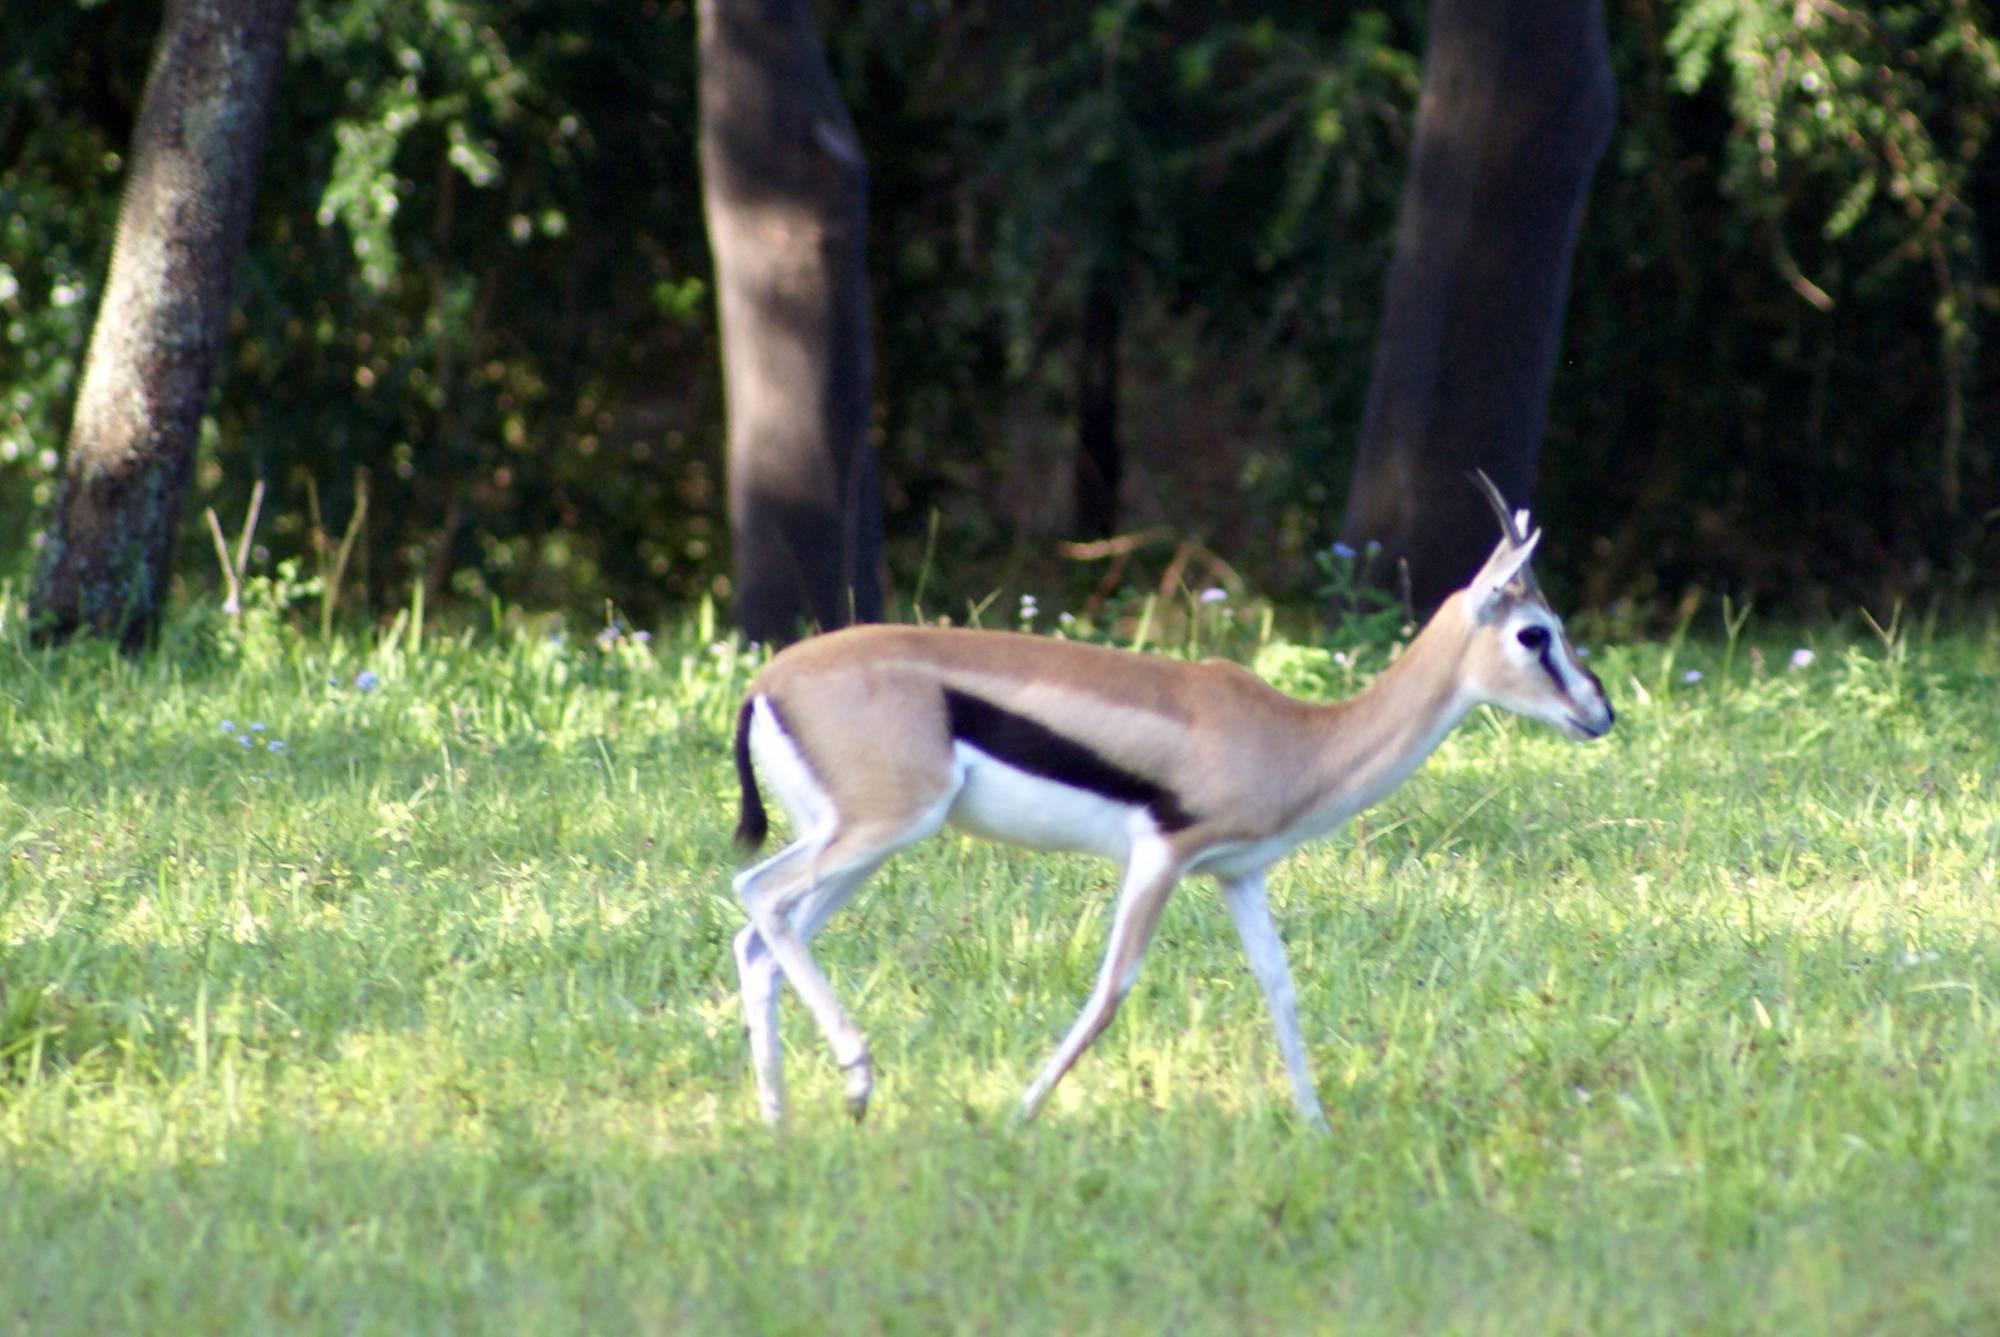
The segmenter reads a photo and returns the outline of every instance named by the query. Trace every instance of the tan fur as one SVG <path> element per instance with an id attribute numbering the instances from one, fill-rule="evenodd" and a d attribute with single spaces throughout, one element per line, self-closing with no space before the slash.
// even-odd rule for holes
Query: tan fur
<path id="1" fill-rule="evenodd" d="M 1137 806 L 1090 809 L 1079 791 L 1020 790 L 991 832 L 1005 839 L 1081 802 L 1113 835 L 1089 846 L 1127 863 L 1098 984 L 1075 1024 L 1022 1101 L 1029 1117 L 1112 1015 L 1131 983 L 1165 901 L 1186 872 L 1217 877 L 1271 1008 L 1297 1104 L 1307 1119 L 1324 1126 L 1298 1029 L 1292 982 L 1265 901 L 1264 870 L 1296 845 L 1327 833 L 1398 786 L 1475 704 L 1490 703 L 1546 721 L 1582 739 L 1610 729 L 1612 710 L 1526 572 L 1540 534 L 1502 510 L 1504 538 L 1470 586 L 1447 600 L 1402 655 L 1361 694 L 1327 705 L 1291 699 L 1234 664 L 1185 662 L 1016 633 L 867 625 L 814 638 L 782 652 L 750 685 L 750 701 L 776 714 L 764 742 L 809 771 L 808 807 L 830 802 L 831 819 L 736 879 L 751 921 L 735 942 L 763 1109 L 775 1121 L 784 1109 L 776 1017 L 778 972 L 800 992 L 847 1074 L 850 1105 L 864 1109 L 872 1081 L 867 1045 L 805 949 L 812 934 L 889 854 L 963 812 L 975 765 L 955 752 L 944 694 L 954 690 L 1029 720 L 1171 796 L 1192 822 L 1166 831 Z"/>
<path id="2" fill-rule="evenodd" d="M 1235 665 L 1216 662 L 1190 664 L 1101 647 L 1013 633 L 868 625 L 802 642 L 766 668 L 749 690 L 768 695 L 814 771 L 845 815 L 890 820 L 920 811 L 934 801 L 950 775 L 952 741 L 946 729 L 942 690 L 953 687 L 1046 725 L 1133 774 L 1158 780 L 1182 795 L 1194 812 L 1224 814 L 1231 834 L 1254 834 L 1283 821 L 1291 802 L 1285 788 L 1257 780 L 1298 772 L 1311 761 L 1311 722 L 1318 708 L 1290 699 Z"/>
<path id="3" fill-rule="evenodd" d="M 1315 704 L 1285 696 L 1239 666 L 1219 661 L 1188 662 L 1018 633 L 898 626 L 863 626 L 813 638 L 781 654 L 751 685 L 750 695 L 768 694 L 815 774 L 849 821 L 897 825 L 933 804 L 950 779 L 952 741 L 946 729 L 942 690 L 954 687 L 1046 725 L 1129 771 L 1170 787 L 1200 820 L 1173 840 L 1184 859 L 1212 844 L 1275 839 L 1301 824 L 1316 835 L 1393 788 L 1472 702 L 1461 691 L 1464 660 L 1480 647 L 1461 605 L 1448 603 L 1397 661 L 1360 695 L 1334 704 Z"/>

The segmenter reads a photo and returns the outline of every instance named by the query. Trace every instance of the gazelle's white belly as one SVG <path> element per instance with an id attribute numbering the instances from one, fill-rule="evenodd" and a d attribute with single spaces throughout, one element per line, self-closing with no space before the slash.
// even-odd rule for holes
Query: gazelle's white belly
<path id="1" fill-rule="evenodd" d="M 1116 800 L 1021 770 L 966 744 L 954 744 L 954 763 L 961 781 L 946 818 L 951 825 L 971 833 L 1019 845 L 1094 853 L 1124 864 L 1128 860 L 1134 841 L 1157 835 L 1157 827 L 1143 806 Z"/>

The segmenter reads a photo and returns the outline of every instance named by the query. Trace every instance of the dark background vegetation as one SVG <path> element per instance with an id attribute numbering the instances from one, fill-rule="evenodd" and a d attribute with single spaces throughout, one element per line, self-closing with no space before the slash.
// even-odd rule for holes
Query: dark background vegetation
<path id="1" fill-rule="evenodd" d="M 817 6 L 821 34 L 869 157 L 877 434 L 893 589 L 906 599 L 923 574 L 933 609 L 1004 587 L 1076 588 L 1099 574 L 1068 560 L 1080 323 L 1090 276 L 1110 274 L 1121 304 L 1122 528 L 1198 539 L 1274 597 L 1307 598 L 1341 512 L 1415 113 L 1424 6 L 1104 2 L 1055 6 L 843 0 Z M 262 546 L 314 572 L 366 483 L 371 499 L 344 606 L 400 607 L 420 580 L 434 606 L 617 607 L 643 620 L 728 588 L 714 303 L 697 172 L 694 17 L 687 4 L 538 0 L 302 0 L 180 548 L 184 576 L 210 580 L 202 507 L 239 520 L 254 479 L 269 480 Z M 1793 610 L 1990 595 L 2000 511 L 2000 381 L 1992 339 L 2000 222 L 2000 55 L 1987 9 L 1965 0 L 1872 5 L 1741 0 L 1610 0 L 1619 121 L 1584 217 L 1536 497 L 1549 526 L 1544 572 L 1586 603 L 1666 607 L 1697 583 Z M 37 0 L 0 11 L 0 574 L 26 577 L 38 514 L 49 502 L 117 212 L 121 167 L 160 14 L 155 4 Z"/>

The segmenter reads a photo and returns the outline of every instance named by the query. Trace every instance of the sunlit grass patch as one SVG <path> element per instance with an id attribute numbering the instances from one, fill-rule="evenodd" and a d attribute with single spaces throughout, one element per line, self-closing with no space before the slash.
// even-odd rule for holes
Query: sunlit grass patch
<path id="1" fill-rule="evenodd" d="M 2000 644 L 1994 632 L 1600 647 L 1592 658 L 1621 711 L 1610 739 L 1582 748 L 1514 720 L 1477 714 L 1403 790 L 1341 835 L 1282 864 L 1271 883 L 1333 1137 L 1297 1125 L 1260 999 L 1221 906 L 1198 881 L 1175 897 L 1132 999 L 1032 1129 L 1007 1126 L 1015 1099 L 1081 1005 L 1101 954 L 1113 870 L 946 836 L 898 856 L 819 940 L 819 955 L 874 1043 L 881 1083 L 866 1125 L 841 1114 L 839 1078 L 798 1008 L 785 1014 L 795 1124 L 776 1134 L 756 1123 L 732 972 L 730 719 L 755 660 L 682 627 L 646 642 L 522 635 L 322 644 L 282 634 L 252 653 L 167 654 L 134 666 L 89 647 L 57 655 L 0 645 L 0 1308 L 37 1333 L 147 1328 L 801 1330 L 1975 1331 L 2000 1317 L 1990 1244 L 2000 1223 L 2000 749 L 1991 720 Z M 1308 646 L 1283 672 L 1333 672 L 1330 652 Z"/>

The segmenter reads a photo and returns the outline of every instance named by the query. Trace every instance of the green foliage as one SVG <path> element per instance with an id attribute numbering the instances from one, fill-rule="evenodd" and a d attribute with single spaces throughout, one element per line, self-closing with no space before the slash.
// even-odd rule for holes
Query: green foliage
<path id="1" fill-rule="evenodd" d="M 1643 36 L 1614 49 L 1625 124 L 1600 177 L 1578 261 L 1570 341 L 1578 362 L 1560 375 L 1548 455 L 1562 510 L 1597 525 L 1587 560 L 1576 547 L 1583 529 L 1553 524 L 1558 562 L 1591 570 L 1591 595 L 1674 593 L 1692 581 L 1721 582 L 1789 602 L 1845 590 L 1883 602 L 1914 591 L 1976 589 L 1995 558 L 1988 513 L 2000 501 L 1990 356 L 1981 357 L 1980 329 L 2000 301 L 1992 267 L 1996 118 L 2000 118 L 2000 46 L 1988 11 L 1960 0 L 1930 3 L 1773 5 L 1747 0 L 1697 0 L 1662 11 Z"/>
<path id="2" fill-rule="evenodd" d="M 690 439 L 714 420 L 715 391 L 700 388 L 713 359 L 702 287 L 707 265 L 692 158 L 692 20 L 683 7 L 341 1 L 300 6 L 232 333 L 188 515 L 194 527 L 206 502 L 237 513 L 255 477 L 272 483 L 271 551 L 309 556 L 308 480 L 317 481 L 336 529 L 352 506 L 357 468 L 371 479 L 375 515 L 353 575 L 362 594 L 400 600 L 415 577 L 482 604 L 490 588 L 544 607 L 646 587 L 653 602 L 693 599 L 707 588 L 718 541 L 710 456 Z M 158 12 L 65 4 L 54 17 L 8 10 L 0 22 L 15 99 L 1 118 L 0 314 L 8 321 L 0 348 L 0 516 L 25 537 L 30 508 L 45 502 L 111 237 L 119 169 Z M 20 570 L 26 549 L 7 548 L 0 560 Z M 670 370 L 683 376 L 672 394 L 655 388 Z"/>
<path id="3" fill-rule="evenodd" d="M 906 584 L 931 560 L 939 603 L 1056 580 L 1049 540 L 1066 537 L 1080 311 L 1092 282 L 1119 296 L 1129 525 L 1199 539 L 1281 597 L 1310 596 L 1348 473 L 1417 102 L 1422 6 L 1227 5 L 1128 0 L 1033 8 L 976 3 L 929 9 L 847 0 L 818 15 L 870 161 L 877 406 L 893 577 Z M 234 325 L 186 522 L 209 504 L 237 516 L 255 477 L 272 484 L 262 562 L 323 557 L 306 483 L 321 489 L 324 527 L 340 532 L 365 474 L 373 503 L 339 606 L 383 616 L 420 583 L 433 606 L 622 607 L 646 616 L 725 592 L 719 383 L 696 166 L 693 18 L 682 3 L 329 0 L 299 10 Z M 2000 57 L 1989 12 L 1967 0 L 1771 5 L 1752 0 L 1635 1 L 1610 10 L 1621 121 L 1585 218 L 1538 499 L 1550 522 L 1549 576 L 1595 602 L 1670 606 L 1694 582 L 1801 605 L 1973 588 L 1995 559 L 1988 516 L 2000 504 L 1990 340 Z M 69 3 L 0 9 L 0 68 L 17 94 L 0 113 L 0 537 L 0 572 L 25 572 L 34 511 L 46 503 L 111 239 L 125 152 L 157 7 Z M 201 581 L 205 547 L 188 543 L 183 569 Z"/>
<path id="4" fill-rule="evenodd" d="M 398 627 L 330 645 L 280 633 L 267 656 L 198 656 L 209 629 L 170 623 L 163 653 L 135 665 L 102 644 L 30 651 L 10 602 L 0 614 L 0 1307 L 33 1331 L 586 1329 L 1774 1332 L 1984 1331 L 2000 1316 L 1989 1244 L 2000 1224 L 2000 915 L 2000 758 L 1989 723 L 2000 632 L 1770 635 L 1596 648 L 1621 719 L 1606 742 L 1581 748 L 1518 721 L 1477 715 L 1387 805 L 1283 866 L 1273 887 L 1335 1136 L 1296 1127 L 1261 1003 L 1225 914 L 1204 885 L 1183 889 L 1129 1005 L 1035 1127 L 1010 1133 L 1001 1120 L 1089 987 L 1104 932 L 1107 869 L 948 837 L 899 857 L 820 940 L 820 955 L 871 1033 L 883 1080 L 867 1125 L 844 1120 L 837 1076 L 795 1006 L 785 1016 L 798 1126 L 778 1137 L 756 1124 L 732 979 L 729 724 L 755 661 L 692 620 L 647 639 L 512 627 L 485 638 Z M 1273 637 L 1268 661 L 1331 662 Z"/>
<path id="5" fill-rule="evenodd" d="M 125 143 L 106 134 L 103 123 L 111 108 L 136 103 L 158 17 L 144 6 L 88 6 L 63 4 L 0 16 L 0 74 L 11 94 L 0 107 L 0 537 L 0 576 L 24 574 L 31 560 L 26 541 L 54 496 L 60 451 L 117 214 Z"/>
<path id="6" fill-rule="evenodd" d="M 857 6 L 858 22 L 830 29 L 865 143 L 899 145 L 897 156 L 875 155 L 873 275 L 884 342 L 880 370 L 889 514 L 906 516 L 896 563 L 913 567 L 929 532 L 915 521 L 935 510 L 945 518 L 943 545 L 960 562 L 1010 573 L 1023 548 L 1022 530 L 1068 536 L 1069 494 L 1048 480 L 1067 475 L 1075 428 L 1074 351 L 1085 292 L 1095 282 L 1112 288 L 1122 309 L 1122 437 L 1150 500 L 1128 516 L 1131 529 L 1161 520 L 1251 563 L 1270 585 L 1299 591 L 1310 577 L 1310 546 L 1330 536 L 1361 398 L 1415 100 L 1417 27 L 1411 7 L 1278 6 L 1249 21 L 1227 6 L 1116 2 L 1050 9 L 1034 24 L 1010 6 L 955 6 L 927 44 L 911 37 L 905 12 Z M 892 80 L 878 66 L 885 46 L 898 52 Z"/>
<path id="7" fill-rule="evenodd" d="M 264 271 L 258 322 L 305 332 L 305 346 L 247 372 L 268 394 L 239 425 L 244 435 L 312 438 L 316 450 L 281 454 L 291 543 L 304 539 L 298 511 L 307 473 L 320 482 L 332 524 L 354 503 L 344 481 L 368 470 L 374 515 L 357 568 L 380 589 L 402 591 L 421 578 L 434 595 L 483 602 L 493 592 L 545 607 L 657 586 L 649 602 L 697 597 L 712 574 L 705 557 L 716 545 L 710 458 L 690 445 L 689 428 L 709 425 L 714 393 L 697 388 L 713 357 L 705 312 L 693 310 L 706 268 L 692 158 L 692 23 L 682 8 L 434 3 L 418 6 L 355 0 L 301 14 L 281 135 L 301 170 L 271 172 L 269 184 L 294 193 L 269 202 L 290 254 Z M 696 393 L 661 398 L 651 382 L 681 367 Z M 331 399 L 320 390 L 329 372 L 340 387 Z"/>

